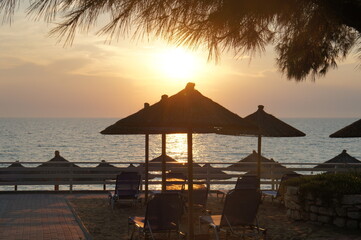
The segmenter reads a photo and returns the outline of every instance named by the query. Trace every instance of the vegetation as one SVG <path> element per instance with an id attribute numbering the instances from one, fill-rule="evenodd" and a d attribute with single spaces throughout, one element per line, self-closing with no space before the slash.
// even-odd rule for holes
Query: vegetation
<path id="1" fill-rule="evenodd" d="M 304 176 L 288 180 L 284 183 L 286 187 L 287 186 L 295 186 L 299 187 L 299 195 L 301 202 L 304 202 L 308 194 L 310 194 L 315 198 L 320 198 L 324 204 L 331 205 L 334 198 L 340 203 L 343 195 L 354 194 L 361 194 L 361 172 L 349 172 L 345 173 L 325 173 L 312 176 Z"/>
<path id="2" fill-rule="evenodd" d="M 106 19 L 104 15 L 109 14 L 109 21 L 98 33 L 108 34 L 110 39 L 121 36 L 135 26 L 137 36 L 153 34 L 157 37 L 162 37 L 170 42 L 195 48 L 204 45 L 209 49 L 209 57 L 217 59 L 219 53 L 230 50 L 237 56 L 244 54 L 252 54 L 263 52 L 268 44 L 273 44 L 278 55 L 276 60 L 280 70 L 290 79 L 303 80 L 310 76 L 314 79 L 327 73 L 328 69 L 337 67 L 337 61 L 344 59 L 350 52 L 353 47 L 358 46 L 361 53 L 361 13 L 361 0 L 257 0 L 253 1 L 245 0 L 134 0 L 84 0 L 80 1 L 72 0 L 30 0 L 29 13 L 34 15 L 36 19 L 43 18 L 48 22 L 52 22 L 60 16 L 64 20 L 51 32 L 67 39 L 65 41 L 71 43 L 77 30 L 83 30 L 88 31 L 90 27 L 94 26 L 98 18 Z M 10 19 L 21 0 L 0 0 L 0 11 L 5 19 Z"/>

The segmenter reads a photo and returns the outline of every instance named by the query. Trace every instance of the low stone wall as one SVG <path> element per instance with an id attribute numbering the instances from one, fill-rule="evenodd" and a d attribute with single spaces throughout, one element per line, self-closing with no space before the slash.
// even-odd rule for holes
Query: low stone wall
<path id="1" fill-rule="evenodd" d="M 316 199 L 309 195 L 306 198 L 304 203 L 300 203 L 298 195 L 298 188 L 296 187 L 288 186 L 285 195 L 284 199 L 288 217 L 289 217 L 295 220 L 302 220 L 334 225 L 338 227 L 346 228 L 351 229 L 361 229 L 361 195 L 346 195 L 342 197 L 341 204 L 337 204 L 336 198 L 331 201 L 334 203 L 332 207 L 325 206 L 320 199 Z"/>

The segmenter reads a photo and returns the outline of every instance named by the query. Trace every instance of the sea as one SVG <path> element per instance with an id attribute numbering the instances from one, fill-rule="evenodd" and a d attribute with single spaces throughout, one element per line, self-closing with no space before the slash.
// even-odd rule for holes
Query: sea
<path id="1" fill-rule="evenodd" d="M 145 154 L 145 135 L 103 135 L 99 132 L 119 120 L 110 118 L 100 119 L 92 118 L 88 119 L 52 118 L 0 118 L 0 166 L 5 167 L 16 161 L 23 162 L 44 162 L 53 158 L 55 149 L 60 151 L 60 155 L 71 162 L 94 162 L 94 166 L 102 160 L 109 162 L 144 162 Z M 344 151 L 361 161 L 361 138 L 329 138 L 330 134 L 357 120 L 356 118 L 282 118 L 282 120 L 305 133 L 306 137 L 279 138 L 262 137 L 262 155 L 268 158 L 272 158 L 281 163 L 319 163 L 329 160 Z M 257 149 L 257 137 L 247 136 L 235 136 L 212 134 L 193 134 L 193 157 L 195 162 L 228 163 L 237 162 Z M 167 137 L 166 154 L 181 162 L 187 162 L 187 138 L 185 134 L 169 134 Z M 150 159 L 157 157 L 161 154 L 161 135 L 150 135 Z"/>

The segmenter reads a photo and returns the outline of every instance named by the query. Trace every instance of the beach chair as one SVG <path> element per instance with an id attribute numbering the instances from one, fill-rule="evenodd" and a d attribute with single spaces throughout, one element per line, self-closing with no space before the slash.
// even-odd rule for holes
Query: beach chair
<path id="1" fill-rule="evenodd" d="M 241 177 L 238 177 L 237 180 L 236 184 L 234 189 L 252 189 L 259 190 L 260 188 L 260 179 L 256 175 L 250 174 L 246 174 Z M 223 192 L 221 201 L 223 202 L 226 195 L 228 191 L 227 190 L 221 191 L 223 190 L 219 190 L 219 192 Z M 217 192 L 217 198 L 219 193 L 218 194 Z"/>
<path id="2" fill-rule="evenodd" d="M 118 174 L 116 178 L 116 182 L 115 189 L 114 191 L 109 192 L 109 204 L 111 205 L 112 209 L 114 209 L 115 203 L 120 200 L 132 200 L 133 203 L 138 202 L 140 201 L 139 194 L 140 196 L 141 176 L 138 172 L 123 172 L 119 174 Z"/>
<path id="3" fill-rule="evenodd" d="M 182 213 L 182 201 L 180 197 L 179 193 L 173 193 L 168 192 L 164 193 L 155 194 L 154 196 L 147 204 L 145 215 L 144 217 L 137 216 L 128 218 L 128 236 L 129 234 L 129 228 L 133 225 L 133 230 L 129 239 L 133 239 L 134 234 L 136 229 L 138 229 L 139 239 L 142 235 L 146 239 L 150 239 L 154 240 L 156 234 L 160 235 L 164 234 L 168 235 L 166 239 L 177 239 L 170 235 L 175 234 L 179 237 L 183 235 L 179 231 L 179 224 Z"/>
<path id="4" fill-rule="evenodd" d="M 255 175 L 243 175 L 243 176 L 238 178 L 235 187 L 235 189 L 254 189 L 258 190 L 260 187 L 260 178 Z"/>
<path id="5" fill-rule="evenodd" d="M 285 200 L 283 199 L 284 191 L 284 183 L 286 180 L 298 177 L 302 176 L 300 175 L 302 174 L 294 173 L 290 173 L 288 174 L 284 174 L 281 179 L 278 187 L 277 190 L 262 190 L 262 199 L 269 197 L 271 198 L 272 202 L 276 199 L 278 199 L 281 203 Z"/>
<path id="6" fill-rule="evenodd" d="M 226 231 L 227 236 L 229 232 L 240 237 L 244 237 L 247 226 L 252 231 L 256 230 L 257 234 L 266 234 L 266 230 L 259 227 L 257 220 L 257 213 L 258 209 L 261 199 L 261 195 L 259 191 L 255 189 L 234 189 L 227 193 L 226 198 L 224 204 L 223 211 L 221 215 L 216 215 L 200 216 L 199 221 L 199 226 L 201 231 L 201 224 L 208 224 L 208 226 L 214 230 L 216 239 L 219 240 L 219 231 Z M 243 231 L 240 236 L 238 232 L 240 227 Z"/>
<path id="7" fill-rule="evenodd" d="M 193 208 L 195 209 L 199 209 L 205 212 L 207 211 L 206 208 L 208 196 L 209 188 L 208 188 L 206 183 L 202 182 L 194 182 L 193 185 Z M 188 192 L 187 188 L 182 191 L 182 195 L 185 205 L 186 211 L 188 207 L 188 200 L 187 202 L 188 196 Z"/>

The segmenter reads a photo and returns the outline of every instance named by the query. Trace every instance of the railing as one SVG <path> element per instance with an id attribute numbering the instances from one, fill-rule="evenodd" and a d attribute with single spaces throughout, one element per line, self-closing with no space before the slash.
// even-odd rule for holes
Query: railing
<path id="1" fill-rule="evenodd" d="M 69 191 L 72 192 L 74 186 L 85 185 L 100 185 L 104 191 L 110 186 L 114 186 L 115 180 L 115 176 L 122 171 L 139 172 L 142 176 L 144 184 L 144 162 L 106 162 L 114 167 L 88 167 L 91 165 L 96 165 L 99 163 L 89 162 L 74 162 L 70 163 L 58 162 L 52 162 L 50 167 L 34 167 L 44 162 L 24 162 L 18 163 L 27 167 L 7 167 L 12 162 L 2 162 L 0 169 L 0 186 L 14 186 L 14 191 L 18 191 L 18 186 L 42 186 L 49 185 L 54 186 L 54 190 L 59 190 L 59 185 L 64 185 L 69 186 Z M 213 162 L 200 162 L 199 165 L 207 164 L 201 168 L 194 168 L 194 178 L 206 182 L 210 189 L 231 189 L 235 185 L 237 178 L 246 173 L 242 171 L 231 171 L 226 167 L 235 163 Z M 328 164 L 324 163 L 322 168 L 312 168 L 321 163 L 282 163 L 282 165 L 287 167 L 286 171 L 293 171 L 304 175 L 308 175 L 326 172 L 330 172 L 361 171 L 361 164 L 332 163 Z M 279 183 L 280 178 L 285 171 L 284 167 L 281 169 L 277 167 L 278 163 L 262 163 L 262 167 L 267 170 L 268 178 L 261 178 L 261 187 L 267 189 L 276 189 Z M 156 170 L 154 165 L 150 164 L 150 178 L 149 183 L 150 189 L 159 189 L 161 182 L 161 172 Z M 171 168 L 168 164 L 167 171 L 177 171 L 186 173 L 184 164 L 175 165 L 173 162 Z M 256 169 L 256 163 L 236 163 L 239 165 L 244 165 L 248 167 L 255 165 L 251 168 Z M 223 171 L 226 175 L 214 173 L 218 170 Z M 134 167 L 127 167 L 130 163 Z M 70 165 L 64 168 L 64 164 Z M 157 162 L 157 167 L 161 164 Z"/>

